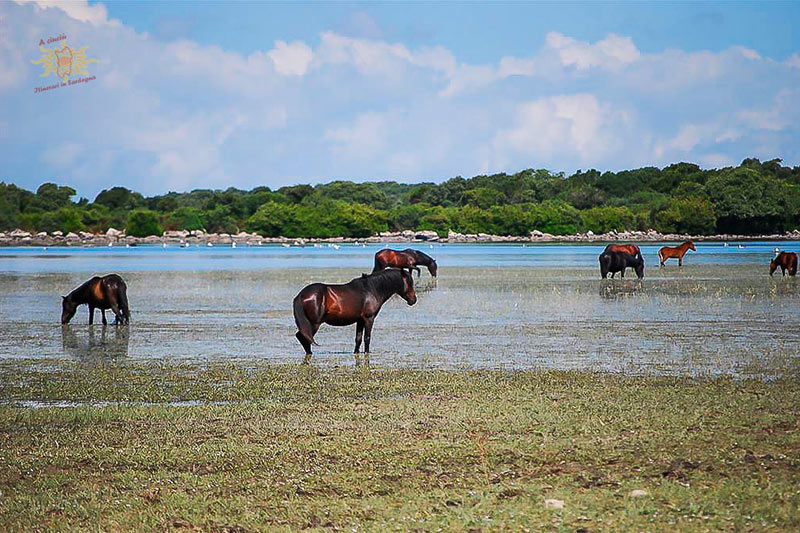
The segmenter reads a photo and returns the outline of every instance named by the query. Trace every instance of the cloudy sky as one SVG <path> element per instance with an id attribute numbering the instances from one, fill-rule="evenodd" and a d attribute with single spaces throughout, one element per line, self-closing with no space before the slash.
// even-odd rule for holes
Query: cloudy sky
<path id="1" fill-rule="evenodd" d="M 580 168 L 611 170 L 691 160 L 709 168 L 738 163 L 743 157 L 782 158 L 790 165 L 800 162 L 800 3 L 583 4 L 369 3 L 264 4 L 56 2 L 0 2 L 0 179 L 34 189 L 45 180 L 68 184 L 90 198 L 102 189 L 119 184 L 150 194 L 194 189 L 325 182 L 331 179 L 421 181 L 531 168 L 570 172 Z M 44 78 L 39 41 L 64 34 L 71 49 L 85 48 L 93 81 L 36 93 L 35 89 L 59 82 L 54 73 Z"/>

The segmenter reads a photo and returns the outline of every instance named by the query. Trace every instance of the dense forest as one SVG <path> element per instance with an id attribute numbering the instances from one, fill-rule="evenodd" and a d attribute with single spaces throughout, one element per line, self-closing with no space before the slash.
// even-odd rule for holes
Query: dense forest
<path id="1" fill-rule="evenodd" d="M 105 231 L 108 227 L 125 228 L 130 236 L 145 236 L 172 229 L 202 230 L 219 233 L 254 231 L 266 236 L 307 237 L 364 237 L 383 231 L 429 229 L 446 236 L 447 232 L 526 235 L 533 230 L 556 234 L 654 229 L 658 231 L 697 234 L 733 233 L 746 234 L 775 233 L 800 228 L 800 167 L 782 166 L 780 158 L 764 162 L 749 157 L 738 166 L 707 170 L 690 163 L 677 163 L 664 168 L 648 167 L 617 172 L 579 171 L 569 177 L 548 171 L 527 169 L 517 173 L 452 178 L 440 183 L 403 184 L 390 181 L 359 183 L 341 180 L 319 185 L 296 185 L 273 190 L 263 186 L 247 191 L 231 188 L 224 190 L 199 190 L 148 197 L 120 186 L 101 191 L 92 202 L 83 197 L 75 201 L 75 189 L 45 182 L 35 193 L 0 181 L 0 230 L 20 228 L 32 231 Z"/>

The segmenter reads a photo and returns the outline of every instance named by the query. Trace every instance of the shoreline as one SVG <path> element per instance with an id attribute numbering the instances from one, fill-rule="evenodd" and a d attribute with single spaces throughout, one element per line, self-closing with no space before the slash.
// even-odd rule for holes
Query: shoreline
<path id="1" fill-rule="evenodd" d="M 637 243 L 677 242 L 688 240 L 701 242 L 750 241 L 800 241 L 800 229 L 781 234 L 751 235 L 723 234 L 711 235 L 662 234 L 653 230 L 641 231 L 610 232 L 601 234 L 589 232 L 566 235 L 554 235 L 534 230 L 527 236 L 506 236 L 483 234 L 463 234 L 450 231 L 447 237 L 440 237 L 435 231 L 418 231 L 386 232 L 364 238 L 340 237 L 314 238 L 265 237 L 255 233 L 221 234 L 198 231 L 168 231 L 160 236 L 135 237 L 127 236 L 124 232 L 111 228 L 105 233 L 95 233 L 84 232 L 63 234 L 59 231 L 33 233 L 17 229 L 10 232 L 0 232 L 0 247 L 51 246 L 81 246 L 86 247 L 124 245 L 130 246 L 168 244 L 185 245 L 234 245 L 259 246 L 265 244 L 284 244 L 300 246 L 318 243 L 376 244 L 413 243 L 580 243 L 606 243 L 623 241 Z"/>

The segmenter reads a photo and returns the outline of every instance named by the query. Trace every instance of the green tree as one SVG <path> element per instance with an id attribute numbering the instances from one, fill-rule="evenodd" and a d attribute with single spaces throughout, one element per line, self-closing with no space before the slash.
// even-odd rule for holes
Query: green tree
<path id="1" fill-rule="evenodd" d="M 138 209 L 130 212 L 127 219 L 126 231 L 127 235 L 138 237 L 144 237 L 152 235 L 161 235 L 163 232 L 158 213 L 154 211 L 142 209 Z"/>

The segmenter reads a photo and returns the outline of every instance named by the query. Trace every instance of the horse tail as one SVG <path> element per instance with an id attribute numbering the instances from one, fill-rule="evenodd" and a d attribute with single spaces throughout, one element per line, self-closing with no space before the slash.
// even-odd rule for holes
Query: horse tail
<path id="1" fill-rule="evenodd" d="M 314 345 L 318 345 L 313 338 L 311 323 L 306 315 L 302 299 L 301 299 L 299 294 L 294 300 L 293 307 L 295 322 L 299 332 L 308 342 Z"/>

